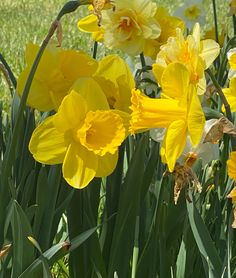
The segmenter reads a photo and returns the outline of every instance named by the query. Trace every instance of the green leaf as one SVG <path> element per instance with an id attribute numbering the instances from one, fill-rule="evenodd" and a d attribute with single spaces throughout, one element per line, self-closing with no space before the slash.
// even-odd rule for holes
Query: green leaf
<path id="1" fill-rule="evenodd" d="M 193 202 L 191 203 L 187 201 L 187 207 L 189 220 L 192 231 L 197 245 L 200 252 L 205 260 L 205 262 L 209 262 L 209 266 L 211 270 L 215 276 L 213 277 L 219 277 L 221 276 L 222 268 L 222 263 L 220 258 L 214 245 L 210 235 L 200 215 Z"/>

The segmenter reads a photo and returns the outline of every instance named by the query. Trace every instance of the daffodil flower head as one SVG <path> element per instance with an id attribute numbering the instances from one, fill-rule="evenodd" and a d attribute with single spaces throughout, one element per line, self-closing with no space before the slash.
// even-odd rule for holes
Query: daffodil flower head
<path id="1" fill-rule="evenodd" d="M 136 55 L 143 52 L 145 45 L 145 41 L 149 39 L 155 39 L 159 37 L 161 32 L 159 23 L 157 21 L 154 17 L 157 7 L 155 3 L 151 1 L 147 0 L 143 0 L 141 1 L 137 0 L 131 1 L 120 0 L 116 0 L 114 10 L 106 10 L 102 11 L 102 18 L 101 25 L 104 30 L 104 43 L 108 48 L 113 49 L 120 49 L 127 53 L 131 55 Z"/>
<path id="2" fill-rule="evenodd" d="M 202 2 L 202 0 L 186 0 L 183 4 L 183 5 L 178 8 L 174 14 L 176 16 L 180 17 L 186 24 L 187 28 L 191 30 L 196 22 L 199 22 L 201 25 L 205 23 L 205 15 L 204 8 Z"/>
<path id="3" fill-rule="evenodd" d="M 27 105 L 28 105 L 41 111 L 57 110 L 62 100 L 67 94 L 73 83 L 80 77 L 90 76 L 95 73 L 97 66 L 97 62 L 85 53 L 73 50 L 64 50 L 54 44 L 49 44 L 44 53 L 40 61 L 33 80 L 27 101 Z M 26 50 L 26 67 L 19 76 L 17 84 L 17 92 L 21 97 L 32 65 L 39 49 L 39 46 L 31 43 L 28 43 Z"/>
<path id="4" fill-rule="evenodd" d="M 77 84 L 76 90 L 72 90 L 63 100 L 56 114 L 48 118 L 37 127 L 33 133 L 30 141 L 29 148 L 35 159 L 41 163 L 50 164 L 62 164 L 63 176 L 70 185 L 76 188 L 82 188 L 88 185 L 91 180 L 95 177 L 101 177 L 109 175 L 114 169 L 116 165 L 118 157 L 118 148 L 122 143 L 127 135 L 127 131 L 128 117 L 126 113 L 116 110 L 110 110 L 106 98 L 98 84 L 91 78 L 82 78 L 78 86 Z"/>
<path id="5" fill-rule="evenodd" d="M 184 37 L 181 29 L 177 28 L 175 37 L 170 37 L 167 42 L 167 43 L 161 46 L 161 49 L 156 58 L 156 62 L 153 66 L 153 71 L 157 80 L 161 85 L 161 78 L 164 70 L 168 64 L 175 62 L 181 63 L 185 65 L 191 74 L 190 79 L 191 83 L 197 85 L 197 94 L 203 94 L 206 89 L 206 82 L 204 74 L 204 70 L 208 68 L 212 63 L 218 55 L 220 50 L 219 45 L 213 40 L 200 40 L 200 26 L 197 22 L 194 27 L 191 35 L 188 35 L 186 39 Z"/>
<path id="6" fill-rule="evenodd" d="M 196 93 L 196 86 L 192 85 L 190 81 L 190 73 L 187 68 L 187 67 L 180 63 L 172 63 L 167 66 L 163 73 L 161 82 L 162 86 L 162 97 L 169 99 L 174 99 L 179 102 L 180 106 L 185 108 L 185 115 L 183 118 L 177 117 L 175 119 L 167 128 L 161 150 L 162 161 L 168 164 L 169 171 L 173 172 L 176 161 L 182 153 L 186 144 L 186 141 L 188 134 L 190 139 L 191 144 L 195 146 L 199 143 L 203 132 L 205 121 L 204 113 L 203 113 L 199 99 Z"/>

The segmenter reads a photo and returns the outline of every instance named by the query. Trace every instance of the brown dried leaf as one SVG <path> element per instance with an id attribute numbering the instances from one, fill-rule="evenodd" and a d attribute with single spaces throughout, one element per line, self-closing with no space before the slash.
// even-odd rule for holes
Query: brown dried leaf
<path id="1" fill-rule="evenodd" d="M 209 130 L 206 135 L 204 141 L 204 143 L 208 142 L 212 143 L 216 143 L 221 139 L 222 139 L 224 132 L 225 134 L 229 134 L 235 136 L 236 136 L 236 128 L 233 123 L 229 121 L 226 117 L 222 117 L 214 123 Z"/>

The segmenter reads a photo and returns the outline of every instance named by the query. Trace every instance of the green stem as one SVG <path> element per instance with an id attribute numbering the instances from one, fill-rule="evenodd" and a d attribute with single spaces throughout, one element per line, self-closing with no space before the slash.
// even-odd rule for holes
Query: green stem
<path id="1" fill-rule="evenodd" d="M 236 35 L 236 16 L 234 15 L 232 15 L 233 24 L 234 36 Z"/>
<path id="2" fill-rule="evenodd" d="M 95 40 L 93 49 L 93 53 L 92 57 L 95 59 L 96 59 L 98 46 L 98 42 L 96 41 Z"/>
<path id="3" fill-rule="evenodd" d="M 0 61 L 3 65 L 7 72 L 10 80 L 11 80 L 11 82 L 14 87 L 15 88 L 16 88 L 17 82 L 15 77 L 10 67 L 7 62 L 4 58 L 2 54 L 0 52 Z"/>
<path id="4" fill-rule="evenodd" d="M 215 32 L 215 36 L 216 42 L 219 42 L 218 31 L 217 16 L 216 8 L 216 4 L 215 0 L 212 0 L 213 9 L 214 19 Z"/>
<path id="5" fill-rule="evenodd" d="M 140 56 L 141 63 L 142 67 L 146 67 L 146 65 L 145 58 L 143 53 L 141 53 Z"/>

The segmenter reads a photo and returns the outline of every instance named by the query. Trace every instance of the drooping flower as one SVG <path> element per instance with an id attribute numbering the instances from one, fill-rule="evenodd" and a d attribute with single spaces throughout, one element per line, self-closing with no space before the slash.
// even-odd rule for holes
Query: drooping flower
<path id="1" fill-rule="evenodd" d="M 236 151 L 232 151 L 230 154 L 230 157 L 228 161 L 227 160 L 228 173 L 229 177 L 233 179 L 235 182 L 236 180 Z"/>
<path id="2" fill-rule="evenodd" d="M 235 77 L 231 79 L 230 78 L 229 88 L 225 88 L 224 87 L 223 92 L 230 106 L 232 112 L 235 112 L 236 110 L 236 77 Z M 224 108 L 222 105 L 222 109 L 224 110 Z"/>
<path id="3" fill-rule="evenodd" d="M 181 30 L 177 28 L 175 37 L 170 37 L 165 45 L 161 46 L 161 49 L 156 58 L 156 62 L 153 66 L 153 72 L 160 84 L 163 72 L 167 65 L 174 62 L 178 62 L 184 64 L 187 68 L 191 74 L 190 79 L 191 83 L 197 86 L 197 94 L 203 94 L 206 89 L 206 82 L 204 72 L 212 63 L 218 55 L 220 50 L 219 45 L 213 40 L 200 40 L 200 24 L 195 24 L 192 35 L 188 35 L 186 39 L 184 37 Z"/>
<path id="4" fill-rule="evenodd" d="M 184 20 L 188 29 L 192 29 L 195 23 L 199 22 L 200 24 L 204 24 L 205 22 L 205 13 L 203 5 L 202 0 L 186 0 L 176 11 L 174 14 Z"/>
<path id="5" fill-rule="evenodd" d="M 104 43 L 108 48 L 113 49 L 120 49 L 131 55 L 136 55 L 144 51 L 145 44 L 146 40 L 159 38 L 161 32 L 159 23 L 157 21 L 154 17 L 156 12 L 157 6 L 154 2 L 147 0 L 134 0 L 132 1 L 116 0 L 114 10 L 106 10 L 102 11 L 102 18 L 101 25 L 105 32 L 104 35 Z"/>
<path id="6" fill-rule="evenodd" d="M 80 77 L 84 77 L 91 76 L 97 70 L 97 62 L 89 56 L 84 53 L 73 50 L 64 50 L 51 43 L 46 49 L 40 61 L 33 80 L 27 101 L 27 105 L 28 105 L 41 111 L 57 110 L 62 100 L 67 93 L 74 82 Z M 39 49 L 39 46 L 29 43 L 26 48 L 26 67 L 19 76 L 17 84 L 17 93 L 21 96 L 23 92 L 28 76 L 35 58 Z"/>
<path id="7" fill-rule="evenodd" d="M 35 159 L 40 162 L 46 164 L 63 164 L 62 167 L 63 176 L 70 185 L 76 188 L 84 188 L 95 177 L 101 177 L 109 175 L 114 169 L 116 165 L 118 157 L 117 150 L 127 135 L 126 128 L 129 116 L 125 113 L 117 110 L 110 110 L 105 96 L 100 88 L 92 78 L 84 78 L 80 81 L 78 91 L 72 90 L 63 100 L 56 114 L 49 117 L 37 127 L 33 133 L 30 141 L 29 148 Z"/>
<path id="8" fill-rule="evenodd" d="M 161 31 L 159 38 L 147 40 L 145 44 L 144 53 L 145 55 L 153 58 L 155 60 L 156 56 L 160 49 L 160 46 L 166 43 L 169 37 L 175 36 L 176 32 L 176 28 L 180 28 L 183 32 L 185 28 L 185 26 L 184 22 L 179 18 L 170 15 L 167 10 L 163 7 L 158 7 L 156 11 L 156 13 L 154 17 L 160 25 Z"/>
<path id="9" fill-rule="evenodd" d="M 161 99 L 153 99 L 143 96 L 139 93 L 133 91 L 131 111 L 132 109 L 130 131 L 134 133 L 140 131 L 147 129 L 159 127 L 167 127 L 161 150 L 162 161 L 167 164 L 170 171 L 173 171 L 175 166 L 176 161 L 180 156 L 184 149 L 186 143 L 186 139 L 189 133 L 190 140 L 192 145 L 195 146 L 199 143 L 204 127 L 205 119 L 198 96 L 197 97 L 195 86 L 190 83 L 190 74 L 187 68 L 183 65 L 179 63 L 172 63 L 164 70 L 161 83 L 162 89 Z"/>

